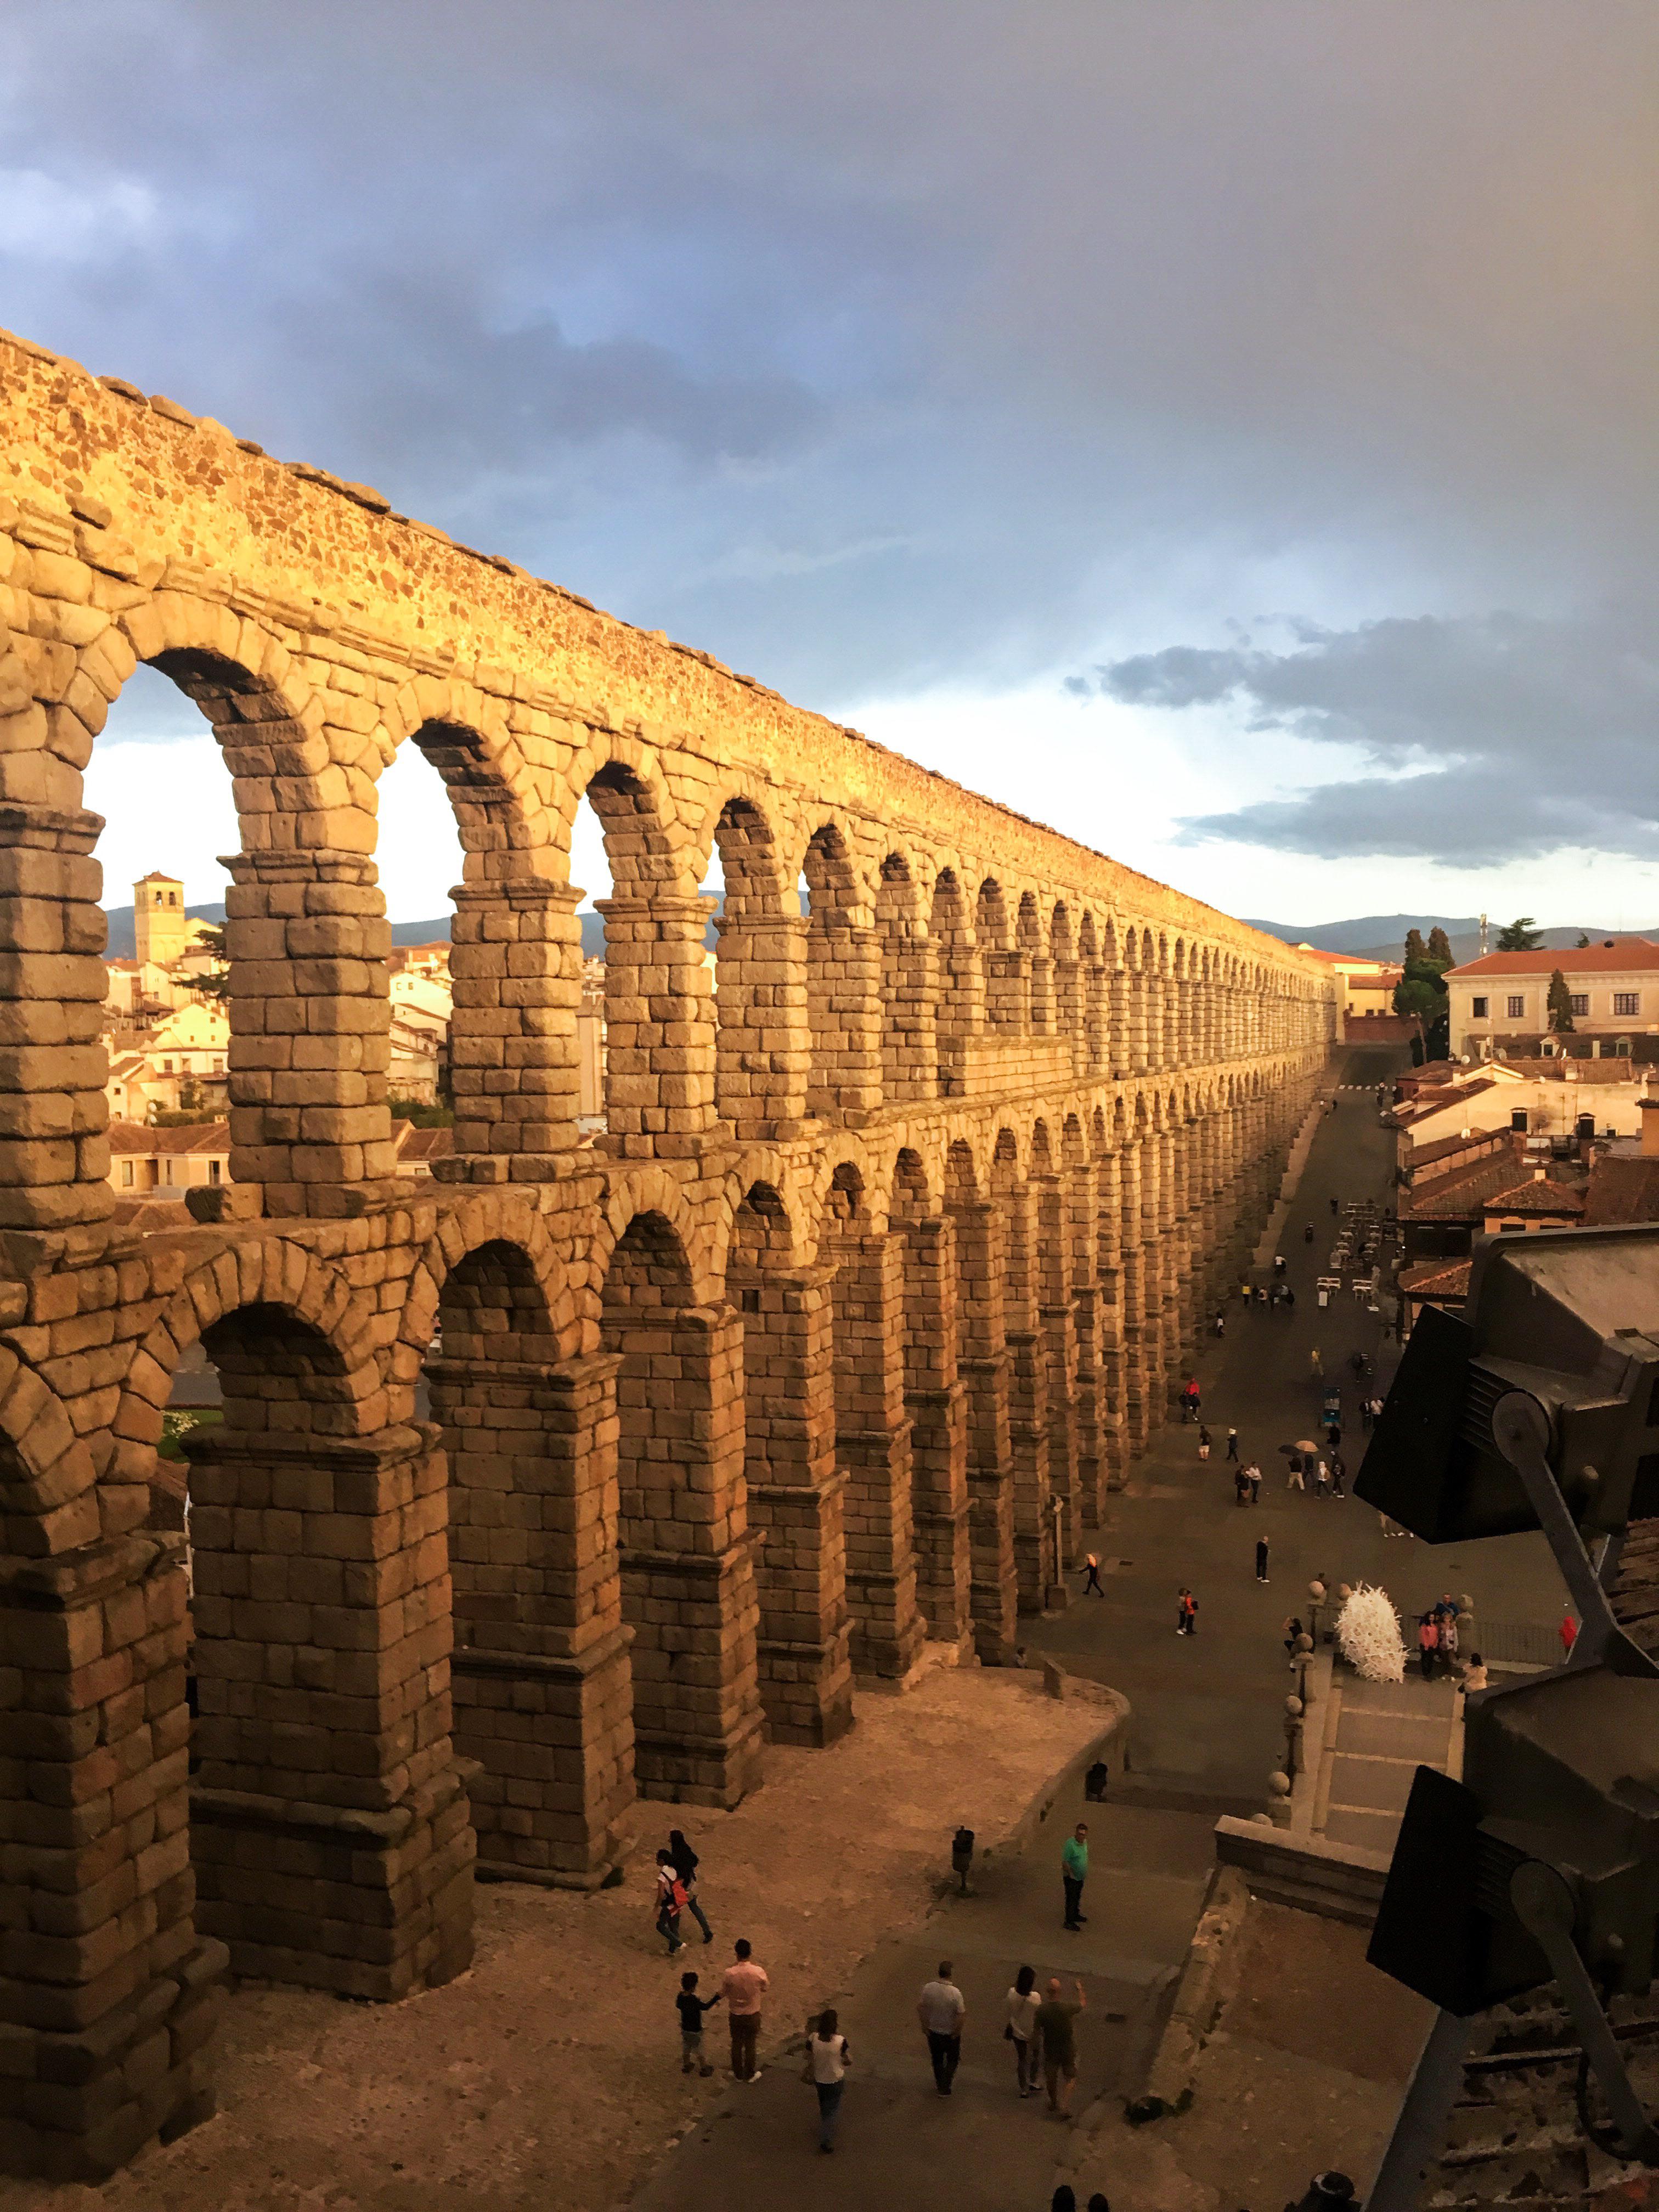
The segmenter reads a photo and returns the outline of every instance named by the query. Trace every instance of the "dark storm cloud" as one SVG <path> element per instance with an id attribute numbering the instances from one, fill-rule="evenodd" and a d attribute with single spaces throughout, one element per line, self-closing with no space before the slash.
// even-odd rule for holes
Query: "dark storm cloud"
<path id="1" fill-rule="evenodd" d="M 1224 707 L 1249 730 L 1357 748 L 1370 768 L 1389 772 L 1332 782 L 1291 799 L 1265 801 L 1188 822 L 1187 834 L 1326 856 L 1397 855 L 1483 865 L 1578 846 L 1650 858 L 1659 850 L 1659 788 L 1651 767 L 1659 748 L 1659 659 L 1646 612 L 1604 611 L 1574 621 L 1515 616 L 1376 621 L 1340 632 L 1304 623 L 1290 649 L 1173 647 L 1107 664 L 1069 688 L 1139 706 L 1169 709 Z"/>
<path id="2" fill-rule="evenodd" d="M 1585 605 L 1633 600 L 1659 550 L 1652 404 L 1659 18 L 1638 8 L 1565 9 L 1559 0 L 1398 0 L 1387 9 L 1311 9 L 1298 0 L 1054 0 L 1040 9 L 980 0 L 848 0 L 831 9 L 764 0 L 647 0 L 604 9 L 579 0 L 292 0 L 278 9 L 197 0 L 13 0 L 0 70 L 0 320 L 218 416 L 277 452 L 379 483 L 397 502 L 814 700 L 844 702 L 942 680 L 992 686 L 1186 635 L 1262 601 L 1310 606 L 1334 629 L 1390 609 L 1442 618 L 1492 605 L 1565 621 Z"/>

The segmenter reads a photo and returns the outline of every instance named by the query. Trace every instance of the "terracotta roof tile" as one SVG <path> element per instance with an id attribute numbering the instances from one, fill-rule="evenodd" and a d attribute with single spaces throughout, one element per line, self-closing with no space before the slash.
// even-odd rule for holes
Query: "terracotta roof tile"
<path id="1" fill-rule="evenodd" d="M 1435 1299 L 1455 1297 L 1460 1298 L 1467 1297 L 1473 1262 L 1466 1259 L 1449 1263 L 1436 1262 L 1401 1272 L 1396 1280 L 1399 1290 L 1409 1297 Z"/>
<path id="2" fill-rule="evenodd" d="M 1560 948 L 1528 952 L 1495 952 L 1448 971 L 1449 976 L 1464 979 L 1510 975 L 1547 978 L 1559 968 L 1565 974 L 1659 971 L 1659 945 L 1638 935 L 1619 939 L 1610 945 L 1601 942 L 1583 948 Z"/>
<path id="3" fill-rule="evenodd" d="M 1484 1210 L 1489 1214 L 1510 1214 L 1578 1217 L 1584 1211 L 1584 1199 L 1579 1191 L 1547 1178 L 1534 1177 L 1513 1184 L 1492 1194 L 1484 1202 Z"/>
<path id="4" fill-rule="evenodd" d="M 1592 1169 L 1585 1201 L 1584 1226 L 1595 1227 L 1659 1222 L 1659 1157 L 1603 1157 L 1597 1158 Z"/>

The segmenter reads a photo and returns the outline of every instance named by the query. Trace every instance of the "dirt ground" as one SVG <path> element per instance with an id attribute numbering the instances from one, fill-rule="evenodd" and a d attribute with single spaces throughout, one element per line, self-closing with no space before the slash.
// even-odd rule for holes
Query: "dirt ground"
<path id="1" fill-rule="evenodd" d="M 1113 2112 L 1078 2165 L 1087 2185 L 1141 2212 L 1233 2212 L 1236 2207 L 1272 2208 L 1298 2200 L 1315 2171 L 1333 2166 L 1349 2174 L 1363 2191 L 1392 2128 L 1401 2096 L 1433 2016 L 1427 2004 L 1366 1964 L 1367 1931 L 1253 1899 L 1240 1940 L 1243 1945 L 1237 1990 L 1202 2051 L 1190 2108 L 1167 2119 L 1133 2129 Z"/>
<path id="2" fill-rule="evenodd" d="M 972 1668 L 934 1674 L 907 1697 L 862 1698 L 854 1730 L 828 1753 L 774 1747 L 765 1786 L 733 1814 L 641 1805 L 623 1887 L 590 1896 L 520 1887 L 479 1887 L 477 1961 L 454 1984 L 393 2007 L 363 2006 L 310 1993 L 250 1987 L 232 1996 L 218 2047 L 219 2116 L 168 2148 L 154 2148 L 100 2191 L 0 2180 L 0 2212 L 496 2212 L 621 2204 L 658 2158 L 722 2097 L 747 2093 L 680 2073 L 674 1995 L 684 1966 L 705 1971 L 707 1994 L 744 1934 L 772 1978 L 765 2041 L 798 2029 L 810 2008 L 844 1990 L 859 1960 L 885 1936 L 924 1915 L 948 1877 L 950 1836 L 959 1821 L 975 1828 L 981 1848 L 1008 1834 L 1046 1783 L 1099 1736 L 1112 1716 L 1096 1704 L 1045 1698 L 1037 1674 Z M 716 1939 L 705 1948 L 687 1916 L 691 1948 L 671 1965 L 652 1926 L 653 1850 L 678 1823 L 702 1855 L 701 1895 Z M 710 2014 L 710 2057 L 724 2058 L 723 2008 Z"/>

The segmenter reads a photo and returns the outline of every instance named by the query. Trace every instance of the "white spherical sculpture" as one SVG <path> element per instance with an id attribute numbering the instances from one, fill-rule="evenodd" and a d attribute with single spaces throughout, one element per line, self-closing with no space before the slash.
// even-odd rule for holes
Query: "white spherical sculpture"
<path id="1" fill-rule="evenodd" d="M 1357 1585 L 1343 1604 L 1335 1628 L 1339 1647 L 1343 1656 L 1361 1676 L 1370 1680 L 1403 1682 L 1406 1656 L 1393 1606 L 1384 1590 L 1363 1583 Z"/>

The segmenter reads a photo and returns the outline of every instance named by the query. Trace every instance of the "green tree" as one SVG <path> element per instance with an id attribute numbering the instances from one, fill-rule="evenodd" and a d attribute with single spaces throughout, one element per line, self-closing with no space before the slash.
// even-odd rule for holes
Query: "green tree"
<path id="1" fill-rule="evenodd" d="M 1587 934 L 1581 933 L 1577 940 L 1577 949 L 1586 949 L 1591 942 Z"/>
<path id="2" fill-rule="evenodd" d="M 225 947 L 224 925 L 204 924 L 198 927 L 195 941 L 197 947 L 205 951 L 218 963 L 215 969 L 195 979 L 192 988 L 206 997 L 223 1000 L 229 997 L 228 961 Z"/>
<path id="3" fill-rule="evenodd" d="M 1528 952 L 1540 949 L 1542 932 L 1535 927 L 1534 916 L 1520 916 L 1502 928 L 1498 940 L 1497 950 L 1501 952 Z"/>
<path id="4" fill-rule="evenodd" d="M 1443 927 L 1437 926 L 1431 932 L 1428 941 L 1427 956 L 1429 959 L 1442 963 L 1446 969 L 1455 964 L 1454 956 L 1446 933 Z"/>
<path id="5" fill-rule="evenodd" d="M 1550 1029 L 1558 1035 L 1573 1032 L 1574 1025 L 1570 994 L 1563 971 L 1559 968 L 1552 972 L 1547 997 L 1548 1022 Z"/>
<path id="6" fill-rule="evenodd" d="M 1404 959 L 1407 965 L 1423 960 L 1427 955 L 1421 932 L 1414 927 L 1407 931 L 1404 949 Z"/>

